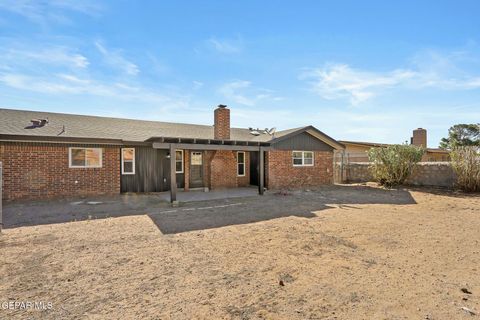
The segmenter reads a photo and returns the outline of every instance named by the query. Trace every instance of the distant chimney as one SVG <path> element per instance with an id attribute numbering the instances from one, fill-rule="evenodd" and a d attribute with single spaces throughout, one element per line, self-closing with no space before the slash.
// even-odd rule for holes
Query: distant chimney
<path id="1" fill-rule="evenodd" d="M 418 128 L 418 129 L 413 130 L 413 136 L 411 139 L 411 144 L 416 146 L 420 146 L 426 148 L 427 146 L 427 130 L 422 128 Z"/>
<path id="2" fill-rule="evenodd" d="M 230 111 L 226 105 L 219 105 L 214 111 L 214 139 L 225 140 L 230 140 Z"/>

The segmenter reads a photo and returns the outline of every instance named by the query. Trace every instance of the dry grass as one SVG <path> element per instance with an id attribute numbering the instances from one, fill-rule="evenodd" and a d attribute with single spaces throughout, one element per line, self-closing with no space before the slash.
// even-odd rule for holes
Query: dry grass
<path id="1" fill-rule="evenodd" d="M 73 319 L 128 319 L 132 318 L 155 319 L 453 319 L 472 318 L 460 307 L 467 307 L 480 313 L 480 198 L 473 196 L 468 197 L 410 191 L 417 204 L 394 205 L 390 204 L 367 204 L 331 205 L 330 209 L 317 211 L 314 218 L 287 217 L 260 222 L 166 235 L 162 233 L 147 215 L 11 229 L 0 237 L 0 302 L 10 299 L 52 301 L 55 309 L 48 311 L 0 311 L 0 318 Z M 474 294 L 461 293 L 461 288 L 466 288 Z"/>

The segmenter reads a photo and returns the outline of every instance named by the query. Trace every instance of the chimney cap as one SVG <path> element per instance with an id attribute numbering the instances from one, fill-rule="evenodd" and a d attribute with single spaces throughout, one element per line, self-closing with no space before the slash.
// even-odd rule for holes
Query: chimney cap
<path id="1" fill-rule="evenodd" d="M 226 106 L 228 105 L 220 104 L 219 104 L 218 107 L 219 108 L 223 109 L 228 107 Z"/>

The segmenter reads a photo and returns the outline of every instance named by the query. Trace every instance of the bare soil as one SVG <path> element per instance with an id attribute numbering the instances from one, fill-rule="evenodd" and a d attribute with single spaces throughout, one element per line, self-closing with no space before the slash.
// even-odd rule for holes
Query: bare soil
<path id="1" fill-rule="evenodd" d="M 229 204 L 199 203 L 160 213 L 5 229 L 0 238 L 0 303 L 11 300 L 53 302 L 53 309 L 45 311 L 27 310 L 5 310 L 0 307 L 0 318 L 71 319 L 378 319 L 478 319 L 480 312 L 480 197 L 427 189 L 389 191 L 373 187 L 341 186 L 308 192 L 277 194 L 237 200 Z M 470 314 L 461 307 L 471 309 L 476 315 Z"/>

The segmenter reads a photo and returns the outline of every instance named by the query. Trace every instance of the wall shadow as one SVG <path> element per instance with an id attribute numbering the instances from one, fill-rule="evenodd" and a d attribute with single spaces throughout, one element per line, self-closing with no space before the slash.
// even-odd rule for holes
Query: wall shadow
<path id="1" fill-rule="evenodd" d="M 161 210 L 163 208 L 170 208 L 169 204 L 162 200 L 159 195 L 151 194 L 130 194 L 125 195 L 90 197 L 63 199 L 44 201 L 18 201 L 5 203 L 3 210 L 4 229 L 21 227 L 82 221 L 136 215 L 143 215 L 149 212 Z"/>
<path id="2" fill-rule="evenodd" d="M 336 206 L 354 209 L 357 204 L 382 204 L 403 205 L 416 203 L 409 191 L 405 189 L 389 190 L 367 186 L 355 185 L 326 186 L 310 192 L 300 192 L 280 193 L 270 192 L 263 196 L 223 199 L 183 203 L 180 208 L 173 208 L 156 194 L 142 194 L 120 195 L 109 197 L 93 197 L 81 199 L 73 199 L 49 201 L 7 203 L 3 210 L 4 225 L 5 229 L 11 228 L 70 222 L 147 214 L 163 234 L 170 234 L 264 221 L 291 216 L 310 218 L 317 216 L 313 213 Z M 356 210 L 361 214 L 362 210 Z"/>
<path id="3" fill-rule="evenodd" d="M 395 190 L 390 190 L 361 186 L 331 186 L 309 192 L 275 193 L 260 197 L 250 198 L 245 201 L 241 199 L 236 199 L 239 205 L 216 208 L 210 207 L 220 202 L 211 203 L 205 202 L 190 204 L 188 208 L 181 207 L 166 213 L 161 212 L 148 215 L 163 234 L 170 234 L 251 223 L 292 216 L 307 218 L 317 217 L 315 212 L 338 206 L 353 209 L 361 209 L 354 204 L 380 204 L 403 205 L 416 203 L 408 190 L 399 189 Z"/>

